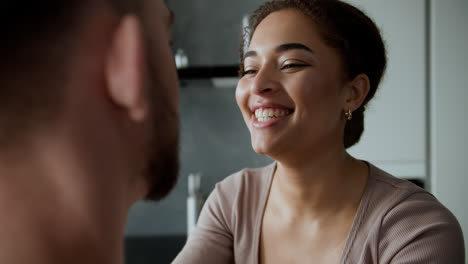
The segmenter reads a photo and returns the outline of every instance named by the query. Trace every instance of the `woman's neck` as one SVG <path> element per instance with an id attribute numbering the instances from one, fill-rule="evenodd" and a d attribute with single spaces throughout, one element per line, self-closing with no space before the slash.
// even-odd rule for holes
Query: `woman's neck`
<path id="1" fill-rule="evenodd" d="M 368 176 L 368 170 L 367 165 L 363 162 L 353 158 L 343 150 L 340 152 L 331 152 L 305 161 L 301 163 L 285 163 L 278 161 L 272 186 L 272 192 L 280 209 L 281 208 L 289 215 L 297 215 L 314 217 L 319 216 L 333 215 L 347 208 L 353 210 L 357 208 L 366 185 Z"/>

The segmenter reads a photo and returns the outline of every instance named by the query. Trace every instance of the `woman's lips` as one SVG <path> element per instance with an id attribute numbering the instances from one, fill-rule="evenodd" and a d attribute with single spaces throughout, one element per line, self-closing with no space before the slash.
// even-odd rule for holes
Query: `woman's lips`
<path id="1" fill-rule="evenodd" d="M 293 111 L 289 109 L 283 108 L 257 108 L 254 113 L 253 116 L 253 121 L 252 123 L 254 127 L 259 128 L 263 128 L 270 127 L 274 125 L 280 121 L 285 119 L 288 118 Z"/>

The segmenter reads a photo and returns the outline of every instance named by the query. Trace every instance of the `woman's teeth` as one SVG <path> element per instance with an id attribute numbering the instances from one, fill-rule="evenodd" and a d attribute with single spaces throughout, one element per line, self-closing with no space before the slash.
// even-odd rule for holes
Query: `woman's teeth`
<path id="1" fill-rule="evenodd" d="M 261 122 L 266 122 L 272 120 L 276 118 L 282 117 L 287 115 L 291 112 L 289 110 L 283 109 L 258 109 L 255 111 L 255 115 L 258 121 Z"/>

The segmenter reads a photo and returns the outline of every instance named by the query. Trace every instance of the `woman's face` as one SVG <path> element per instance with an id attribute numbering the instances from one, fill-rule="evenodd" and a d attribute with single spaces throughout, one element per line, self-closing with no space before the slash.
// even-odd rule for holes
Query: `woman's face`
<path id="1" fill-rule="evenodd" d="M 280 155 L 293 153 L 295 155 L 310 154 L 311 151 L 326 151 L 326 147 L 342 145 L 342 136 L 344 125 L 343 111 L 345 106 L 345 93 L 343 88 L 346 84 L 343 77 L 341 61 L 336 51 L 325 44 L 318 32 L 315 24 L 311 19 L 295 9 L 287 9 L 270 14 L 259 24 L 254 33 L 244 60 L 244 75 L 239 82 L 236 91 L 236 100 L 251 134 L 252 146 L 257 153 L 268 155 L 276 159 Z"/>

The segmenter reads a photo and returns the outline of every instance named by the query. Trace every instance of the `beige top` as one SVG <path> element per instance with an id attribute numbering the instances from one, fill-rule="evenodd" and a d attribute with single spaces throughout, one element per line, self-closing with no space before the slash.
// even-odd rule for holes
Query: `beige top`
<path id="1" fill-rule="evenodd" d="M 464 263 L 465 257 L 463 235 L 459 224 L 454 216 L 428 192 L 407 181 L 392 176 L 370 164 L 370 176 L 347 240 L 340 263 L 383 263 L 449 263 L 453 264 Z M 260 235 L 262 219 L 276 163 L 266 167 L 257 169 L 245 169 L 230 176 L 219 183 L 209 197 L 202 211 L 196 228 L 189 237 L 184 248 L 173 263 L 180 264 L 222 264 L 227 263 L 258 264 Z"/>

